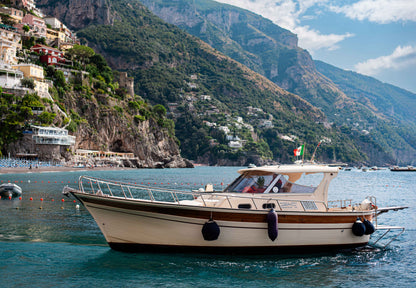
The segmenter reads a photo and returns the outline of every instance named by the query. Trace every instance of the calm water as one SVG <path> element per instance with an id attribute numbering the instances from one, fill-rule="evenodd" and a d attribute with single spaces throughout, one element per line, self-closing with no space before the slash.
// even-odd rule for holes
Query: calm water
<path id="1" fill-rule="evenodd" d="M 98 171 L 60 173 L 0 174 L 0 182 L 17 182 L 22 187 L 24 195 L 22 200 L 0 200 L 0 287 L 208 287 L 391 287 L 413 287 L 416 279 L 416 172 L 395 173 L 388 171 L 366 172 L 341 172 L 331 185 L 329 199 L 334 200 L 351 198 L 360 203 L 368 195 L 376 196 L 378 206 L 408 205 L 410 209 L 384 214 L 379 217 L 379 224 L 400 225 L 406 227 L 406 232 L 392 243 L 387 249 L 364 249 L 327 254 L 268 256 L 219 256 L 188 254 L 131 254 L 114 251 L 109 248 L 93 219 L 82 206 L 78 209 L 72 199 L 61 196 L 63 185 L 77 186 L 78 177 L 84 174 L 129 182 L 157 184 L 159 186 L 187 190 L 201 188 L 207 183 L 213 183 L 217 189 L 229 183 L 236 177 L 237 167 L 201 167 L 193 169 L 136 170 L 102 172 Z"/>

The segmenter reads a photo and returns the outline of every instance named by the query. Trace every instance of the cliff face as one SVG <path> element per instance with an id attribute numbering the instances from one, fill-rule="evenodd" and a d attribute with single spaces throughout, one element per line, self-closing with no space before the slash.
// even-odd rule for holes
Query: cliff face
<path id="1" fill-rule="evenodd" d="M 64 1 L 58 0 L 38 0 L 36 3 L 37 7 L 41 9 L 46 14 L 57 18 L 70 28 L 77 30 L 89 25 L 99 24 L 106 25 L 111 25 L 115 19 L 111 13 L 111 7 L 108 0 L 68 0 Z"/>
<path id="2" fill-rule="evenodd" d="M 182 158 L 175 139 L 169 135 L 167 130 L 159 126 L 152 117 L 146 121 L 136 122 L 130 113 L 120 112 L 120 109 L 112 109 L 111 107 L 121 107 L 125 110 L 128 109 L 122 101 L 107 98 L 100 98 L 99 95 L 90 100 L 75 94 L 73 94 L 65 100 L 67 109 L 75 111 L 82 117 L 87 120 L 80 124 L 76 133 L 77 140 L 76 147 L 80 149 L 87 149 L 120 152 L 133 152 L 137 158 L 137 162 L 132 165 L 141 168 L 164 167 L 192 167 L 190 163 Z"/>
<path id="3" fill-rule="evenodd" d="M 127 113 L 120 113 L 110 107 L 123 106 L 127 109 L 127 105 L 123 104 L 102 95 L 96 95 L 91 99 L 87 99 L 73 93 L 69 93 L 65 101 L 66 111 L 75 111 L 86 120 L 79 125 L 75 135 L 77 139 L 75 147 L 79 149 L 85 149 L 121 152 L 133 152 L 138 159 L 128 165 L 146 168 L 159 167 L 192 167 L 191 163 L 181 157 L 177 142 L 173 137 L 169 135 L 167 130 L 160 127 L 152 118 L 138 123 Z M 69 0 L 65 1 L 55 0 L 39 0 L 36 5 L 46 14 L 56 17 L 71 29 L 78 30 L 91 25 L 112 25 L 116 17 L 112 14 L 110 0 Z"/>

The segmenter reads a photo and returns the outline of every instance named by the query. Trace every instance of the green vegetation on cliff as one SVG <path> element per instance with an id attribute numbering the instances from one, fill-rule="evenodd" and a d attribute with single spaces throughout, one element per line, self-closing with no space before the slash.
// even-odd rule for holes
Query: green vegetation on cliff
<path id="1" fill-rule="evenodd" d="M 177 142 L 174 131 L 174 124 L 172 120 L 166 118 L 166 108 L 162 105 L 151 106 L 147 101 L 136 95 L 130 96 L 124 88 L 119 88 L 118 79 L 118 72 L 111 69 L 101 54 L 96 54 L 92 48 L 76 44 L 68 53 L 74 62 L 71 73 L 65 78 L 63 71 L 55 67 L 44 64 L 44 72 L 47 79 L 53 80 L 54 86 L 48 89 L 52 99 L 40 98 L 36 93 L 20 96 L 0 91 L 0 156 L 7 153 L 12 145 L 21 139 L 24 133 L 31 130 L 31 125 L 65 127 L 76 135 L 80 142 L 93 142 L 79 148 L 109 150 L 121 152 L 136 152 L 134 146 L 124 143 L 122 139 L 110 140 L 114 138 L 123 138 L 121 133 L 127 133 L 132 137 L 144 137 L 142 130 L 145 125 L 162 132 L 157 133 L 162 134 L 166 131 L 167 138 L 171 138 L 173 143 Z M 120 137 L 108 135 L 108 130 L 117 129 Z M 28 80 L 24 79 L 23 83 L 34 83 Z"/>

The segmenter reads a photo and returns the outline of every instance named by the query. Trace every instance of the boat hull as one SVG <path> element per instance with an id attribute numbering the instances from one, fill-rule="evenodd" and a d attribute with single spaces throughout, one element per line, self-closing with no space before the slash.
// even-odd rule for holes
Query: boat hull
<path id="1" fill-rule="evenodd" d="M 0 185 L 0 196 L 4 198 L 14 197 L 18 197 L 22 195 L 22 190 L 18 185 L 11 183 L 7 183 Z"/>
<path id="2" fill-rule="evenodd" d="M 98 196 L 84 193 L 70 192 L 78 198 L 92 215 L 112 249 L 127 251 L 160 251 L 215 253 L 248 253 L 253 254 L 286 253 L 330 250 L 363 246 L 368 243 L 370 235 L 355 236 L 352 231 L 352 225 L 358 217 L 365 217 L 371 220 L 372 212 L 284 212 L 278 211 L 278 238 L 273 241 L 268 237 L 267 210 L 233 209 L 180 205 L 173 203 Z M 219 225 L 220 233 L 217 240 L 210 241 L 204 240 L 202 233 L 202 227 L 211 218 Z"/>

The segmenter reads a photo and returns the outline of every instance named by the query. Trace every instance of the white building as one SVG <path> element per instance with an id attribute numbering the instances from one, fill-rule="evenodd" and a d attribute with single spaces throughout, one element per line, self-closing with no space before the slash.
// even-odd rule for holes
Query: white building
<path id="1" fill-rule="evenodd" d="M 271 120 L 261 119 L 259 125 L 260 127 L 271 128 L 273 127 L 272 121 Z"/>
<path id="2" fill-rule="evenodd" d="M 220 126 L 218 129 L 224 132 L 225 134 L 229 134 L 230 133 L 230 129 L 226 126 Z"/>
<path id="3" fill-rule="evenodd" d="M 240 141 L 230 141 L 228 144 L 228 145 L 230 148 L 239 149 L 243 147 L 242 142 Z"/>
<path id="4" fill-rule="evenodd" d="M 20 87 L 21 85 L 21 79 L 23 79 L 23 72 L 14 69 L 9 65 L 0 61 L 0 86 L 4 88 L 13 88 Z"/>
<path id="5" fill-rule="evenodd" d="M 241 141 L 241 139 L 237 136 L 227 135 L 226 138 L 227 141 Z"/>
<path id="6" fill-rule="evenodd" d="M 46 17 L 44 18 L 43 18 L 46 24 L 48 24 L 54 29 L 61 29 L 62 26 L 62 22 L 57 19 L 58 18 L 52 17 Z"/>
<path id="7" fill-rule="evenodd" d="M 55 145 L 70 146 L 75 144 L 76 137 L 68 134 L 68 130 L 62 128 L 37 126 L 31 125 L 33 133 L 32 138 L 36 144 L 46 144 Z"/>
<path id="8" fill-rule="evenodd" d="M 236 122 L 243 124 L 244 122 L 243 123 L 243 118 L 238 116 L 237 118 L 236 116 Z"/>

